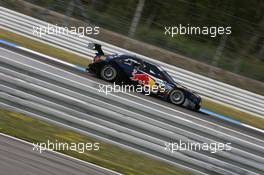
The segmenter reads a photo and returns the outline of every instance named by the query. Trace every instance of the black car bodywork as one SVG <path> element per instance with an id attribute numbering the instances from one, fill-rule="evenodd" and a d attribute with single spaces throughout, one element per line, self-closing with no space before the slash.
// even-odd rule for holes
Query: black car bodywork
<path id="1" fill-rule="evenodd" d="M 93 49 L 97 51 L 96 55 L 94 58 L 94 62 L 88 66 L 87 70 L 91 73 L 107 81 L 120 83 L 125 84 L 139 85 L 154 84 L 163 90 L 157 90 L 159 91 L 151 94 L 151 95 L 170 102 L 174 104 L 186 107 L 195 110 L 199 110 L 201 103 L 201 97 L 194 92 L 174 81 L 170 75 L 164 70 L 159 66 L 152 63 L 130 55 L 120 54 L 104 55 L 100 45 L 94 43 Z"/>

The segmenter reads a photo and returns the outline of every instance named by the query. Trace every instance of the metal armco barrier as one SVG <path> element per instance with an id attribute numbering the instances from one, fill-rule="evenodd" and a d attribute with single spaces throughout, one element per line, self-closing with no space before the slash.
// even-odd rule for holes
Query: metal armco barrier
<path id="1" fill-rule="evenodd" d="M 189 170 L 197 174 L 236 175 L 254 175 L 263 174 L 264 170 L 264 159 L 262 156 L 264 152 L 263 142 L 257 139 L 235 131 L 226 128 L 220 127 L 199 119 L 199 122 L 194 122 L 190 115 L 175 110 L 173 116 L 171 113 L 173 109 L 163 109 L 155 103 L 151 104 L 146 103 L 145 99 L 139 99 L 134 96 L 126 94 L 121 95 L 115 94 L 106 95 L 99 92 L 98 83 L 71 72 L 65 70 L 37 60 L 33 57 L 29 57 L 15 53 L 12 51 L 1 48 L 0 65 L 0 107 L 23 113 L 44 120 L 55 123 L 60 124 L 101 139 L 154 157 Z M 166 143 L 177 143 L 181 141 L 207 144 L 219 142 L 224 143 L 231 143 L 232 149 L 225 151 L 219 151 L 211 154 L 209 150 L 201 150 L 171 151 L 166 149 Z"/>
<path id="2" fill-rule="evenodd" d="M 227 104 L 231 105 L 254 114 L 258 114 L 259 117 L 264 117 L 264 96 L 253 93 L 230 85 L 214 80 L 204 76 L 199 75 L 183 69 L 172 66 L 167 64 L 124 49 L 87 37 L 80 38 L 80 37 L 72 35 L 47 35 L 42 35 L 41 40 L 53 45 L 66 49 L 72 52 L 88 56 L 92 56 L 94 52 L 87 49 L 87 44 L 90 42 L 94 42 L 102 44 L 104 49 L 107 54 L 114 53 L 126 53 L 137 56 L 160 65 L 172 76 L 175 80 L 180 82 L 187 87 L 196 91 L 204 97 Z M 1 17 L 0 22 L 3 27 L 24 35 L 31 37 L 37 38 L 37 36 L 33 35 L 33 26 L 43 27 L 47 27 L 49 23 L 30 17 L 2 7 L 0 7 L 0 13 Z"/>

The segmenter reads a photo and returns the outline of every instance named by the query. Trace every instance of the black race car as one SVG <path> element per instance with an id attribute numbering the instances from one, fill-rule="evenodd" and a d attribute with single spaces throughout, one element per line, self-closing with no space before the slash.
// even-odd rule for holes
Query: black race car
<path id="1" fill-rule="evenodd" d="M 196 110 L 200 109 L 201 102 L 201 98 L 199 95 L 183 86 L 173 80 L 171 76 L 164 70 L 159 66 L 131 55 L 119 54 L 105 55 L 99 44 L 90 43 L 88 46 L 89 48 L 97 51 L 92 64 L 89 64 L 87 70 L 88 72 L 93 74 L 102 79 L 107 81 L 131 85 L 143 86 L 147 86 L 149 91 L 151 91 L 151 95 L 170 102 L 174 104 L 186 107 L 190 109 Z"/>

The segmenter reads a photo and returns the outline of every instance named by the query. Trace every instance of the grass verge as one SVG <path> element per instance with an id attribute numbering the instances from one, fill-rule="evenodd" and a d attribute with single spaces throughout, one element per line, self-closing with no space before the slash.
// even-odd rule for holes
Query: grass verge
<path id="1" fill-rule="evenodd" d="M 46 44 L 41 43 L 22 36 L 13 33 L 2 29 L 0 29 L 0 39 L 3 39 L 7 41 L 12 42 L 19 45 L 39 52 L 48 55 L 52 56 L 57 58 L 77 65 L 86 67 L 88 65 L 89 61 L 83 57 L 70 53 L 60 49 L 55 48 Z M 238 110 L 227 105 L 222 105 L 221 103 L 217 103 L 209 100 L 204 99 L 202 107 L 211 111 L 231 118 L 242 122 L 261 129 L 264 129 L 264 119 L 258 117 L 242 111 Z"/>
<path id="2" fill-rule="evenodd" d="M 230 107 L 229 105 L 225 105 L 218 103 L 205 99 L 203 99 L 203 102 L 202 107 L 218 114 L 220 114 L 239 121 L 252 126 L 262 129 L 264 129 L 264 119 L 253 115 L 239 110 L 235 108 Z"/>
<path id="3" fill-rule="evenodd" d="M 106 143 L 100 141 L 90 137 L 84 136 L 70 130 L 65 129 L 24 115 L 12 112 L 6 110 L 0 109 L 0 132 L 31 142 L 36 143 L 47 143 L 47 139 L 48 140 L 56 142 L 69 143 L 77 143 L 100 142 L 100 151 L 87 151 L 83 154 L 73 151 L 58 151 L 63 153 L 82 160 L 93 163 L 124 174 L 129 175 L 190 175 L 191 173 L 178 168 L 161 161 L 155 160 L 141 154 L 134 152 Z"/>

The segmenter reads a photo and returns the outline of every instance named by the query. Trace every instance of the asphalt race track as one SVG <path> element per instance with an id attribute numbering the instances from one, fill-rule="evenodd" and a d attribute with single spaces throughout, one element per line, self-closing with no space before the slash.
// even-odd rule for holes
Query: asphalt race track
<path id="1" fill-rule="evenodd" d="M 0 106 L 6 108 L 25 113 L 34 117 L 43 119 L 75 129 L 82 130 L 83 133 L 89 135 L 132 149 L 193 171 L 197 174 L 232 174 L 236 175 L 249 174 L 264 174 L 264 135 L 262 133 L 206 115 L 188 110 L 159 100 L 151 97 L 147 97 L 141 94 L 134 94 L 118 93 L 107 95 L 98 92 L 98 83 L 103 84 L 109 84 L 88 75 L 77 71 L 67 66 L 30 54 L 13 49 L 8 48 L 0 48 Z M 213 154 L 205 151 L 167 152 L 164 150 L 164 142 L 177 142 L 180 140 L 189 140 L 199 142 L 210 142 L 215 141 L 224 143 L 229 142 L 233 145 L 230 152 L 226 151 Z M 50 114 L 46 118 L 42 118 L 43 114 Z"/>
<path id="2" fill-rule="evenodd" d="M 42 152 L 41 155 L 38 151 L 33 151 L 33 145 L 25 142 L 0 134 L 0 175 L 53 175 L 51 174 L 58 175 L 118 175 L 118 174 L 100 167 L 84 162 L 78 160 L 73 158 L 49 151 Z"/>

